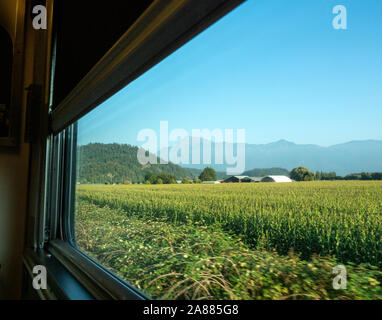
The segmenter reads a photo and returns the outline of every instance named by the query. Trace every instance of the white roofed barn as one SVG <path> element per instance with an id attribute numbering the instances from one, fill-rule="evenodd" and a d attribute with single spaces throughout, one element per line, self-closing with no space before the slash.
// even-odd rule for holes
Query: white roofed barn
<path id="1" fill-rule="evenodd" d="M 262 178 L 261 182 L 275 182 L 279 183 L 292 182 L 292 181 L 289 177 L 281 175 L 269 175 Z"/>

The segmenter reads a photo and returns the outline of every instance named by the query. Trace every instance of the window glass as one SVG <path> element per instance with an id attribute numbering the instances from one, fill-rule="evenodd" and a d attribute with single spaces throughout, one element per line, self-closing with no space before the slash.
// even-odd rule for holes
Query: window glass
<path id="1" fill-rule="evenodd" d="M 380 40 L 382 3 L 378 1 L 343 1 L 343 7 L 332 1 L 295 1 L 270 0 L 266 1 L 248 1 L 235 10 L 78 121 L 77 172 L 75 215 L 75 232 L 78 248 L 134 287 L 156 299 L 381 299 L 382 259 L 382 143 L 381 118 L 382 44 Z"/>

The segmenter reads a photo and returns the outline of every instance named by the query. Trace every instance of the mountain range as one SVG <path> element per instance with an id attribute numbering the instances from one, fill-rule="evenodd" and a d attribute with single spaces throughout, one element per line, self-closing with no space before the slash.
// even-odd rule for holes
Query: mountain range
<path id="1" fill-rule="evenodd" d="M 246 168 L 277 166 L 291 170 L 298 166 L 303 166 L 313 171 L 323 171 L 328 172 L 333 171 L 340 175 L 344 175 L 356 172 L 373 172 L 382 170 L 382 141 L 375 140 L 353 141 L 326 147 L 310 144 L 297 144 L 285 140 L 281 140 L 273 143 L 262 145 L 252 145 L 250 144 L 246 146 Z"/>
<path id="2" fill-rule="evenodd" d="M 245 171 L 255 168 L 268 168 L 275 167 L 284 168 L 290 171 L 294 168 L 299 166 L 303 166 L 313 171 L 335 172 L 339 175 L 344 175 L 357 172 L 371 172 L 382 171 L 382 141 L 378 140 L 374 140 L 352 141 L 327 147 L 311 144 L 298 144 L 285 140 L 280 140 L 275 142 L 266 144 L 245 144 Z M 210 166 L 219 171 L 225 171 L 227 167 L 233 167 L 226 164 L 218 165 L 211 164 Z M 187 165 L 184 167 L 197 168 L 202 169 L 206 165 Z M 214 158 L 214 143 L 211 143 L 212 163 Z M 236 150 L 236 144 L 232 147 Z"/>

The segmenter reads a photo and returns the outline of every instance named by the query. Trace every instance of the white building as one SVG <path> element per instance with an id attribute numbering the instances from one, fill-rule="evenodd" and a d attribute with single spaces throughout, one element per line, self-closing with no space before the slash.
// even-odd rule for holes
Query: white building
<path id="1" fill-rule="evenodd" d="M 262 178 L 261 182 L 275 182 L 280 183 L 293 182 L 289 177 L 280 175 L 269 175 Z"/>
<path id="2" fill-rule="evenodd" d="M 201 183 L 206 184 L 218 184 L 221 182 L 219 181 L 204 181 Z"/>

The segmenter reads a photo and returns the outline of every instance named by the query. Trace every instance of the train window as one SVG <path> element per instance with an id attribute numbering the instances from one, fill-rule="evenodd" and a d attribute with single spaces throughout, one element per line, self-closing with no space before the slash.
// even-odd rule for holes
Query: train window
<path id="1" fill-rule="evenodd" d="M 222 68 L 228 59 L 232 61 L 233 53 L 224 53 L 232 43 L 235 34 L 242 26 L 238 23 L 247 8 L 240 8 L 230 14 L 79 120 L 75 125 L 77 133 L 76 164 L 76 179 L 74 223 L 76 246 L 93 259 L 151 298 L 172 299 L 210 298 L 227 299 L 241 296 L 229 287 L 228 268 L 238 269 L 235 254 L 247 248 L 234 233 L 224 229 L 218 220 L 211 222 L 207 215 L 203 219 L 203 211 L 220 197 L 212 184 L 226 178 L 226 173 L 241 174 L 244 170 L 243 130 L 238 117 L 229 124 L 227 115 L 222 115 L 230 112 L 233 100 L 241 90 L 237 88 L 225 97 L 214 86 L 226 86 L 232 83 L 232 70 Z M 220 189 L 223 197 L 228 196 L 230 191 Z M 207 76 L 210 72 L 217 73 L 212 79 Z M 230 139 L 235 147 L 226 146 Z M 204 166 L 211 167 L 202 175 Z M 217 56 L 211 52 L 222 52 Z M 207 201 L 203 206 L 203 197 Z M 237 141 L 242 146 L 236 147 Z M 230 100 L 223 104 L 225 98 Z"/>
<path id="2" fill-rule="evenodd" d="M 381 157 L 380 110 L 381 93 L 377 88 L 382 71 L 379 35 L 382 25 L 374 19 L 375 29 L 364 27 L 363 16 L 374 12 L 360 4 L 349 3 L 353 8 L 352 23 L 345 24 L 345 10 L 333 12 L 332 1 L 309 2 L 309 20 L 302 4 L 276 1 L 248 1 L 76 122 L 74 229 L 75 245 L 98 263 L 148 296 L 161 299 L 373 299 L 382 297 L 378 280 L 381 276 L 381 181 Z M 352 279 L 352 285 L 341 291 L 346 279 L 336 282 L 334 272 L 341 276 L 342 267 Z"/>

